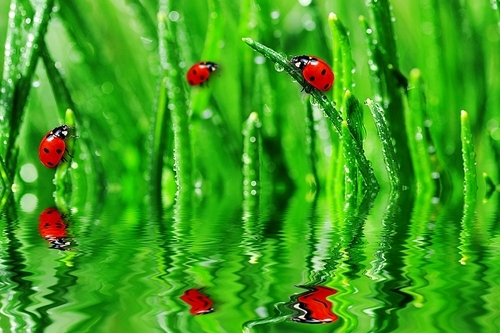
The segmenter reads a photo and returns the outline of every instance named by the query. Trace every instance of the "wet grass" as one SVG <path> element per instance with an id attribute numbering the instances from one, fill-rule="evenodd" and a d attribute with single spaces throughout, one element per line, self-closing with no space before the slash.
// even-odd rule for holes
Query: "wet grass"
<path id="1" fill-rule="evenodd" d="M 306 6 L 288 2 L 264 3 L 248 0 L 237 3 L 219 0 L 202 1 L 190 6 L 166 1 L 106 1 L 96 4 L 71 1 L 57 7 L 50 1 L 39 1 L 33 7 L 26 1 L 3 1 L 0 6 L 6 9 L 0 33 L 4 46 L 0 103 L 1 168 L 2 193 L 9 196 L 13 183 L 21 196 L 25 181 L 17 173 L 24 164 L 35 165 L 37 196 L 52 187 L 53 174 L 38 164 L 36 150 L 42 134 L 64 122 L 66 109 L 70 108 L 77 123 L 74 164 L 64 164 L 56 179 L 70 175 L 59 195 L 71 197 L 72 205 L 82 204 L 93 191 L 120 192 L 125 203 L 146 198 L 169 205 L 180 188 L 203 195 L 242 193 L 248 174 L 242 161 L 249 142 L 242 132 L 250 117 L 260 121 L 259 180 L 269 193 L 313 189 L 314 196 L 325 190 L 341 205 L 345 198 L 358 204 L 364 195 L 383 189 L 408 189 L 435 197 L 446 191 L 455 198 L 463 195 L 454 185 L 470 178 L 463 167 L 460 110 L 469 110 L 470 134 L 475 141 L 478 171 L 488 174 L 489 185 L 476 180 L 480 192 L 494 187 L 498 181 L 499 119 L 498 79 L 500 39 L 498 8 L 487 3 L 472 7 L 467 4 L 443 4 L 422 0 L 408 6 L 398 1 L 337 2 L 319 1 Z M 335 73 L 335 87 L 324 94 L 313 89 L 307 99 L 301 74 L 289 64 L 290 57 L 305 54 L 318 56 L 330 63 Z M 188 87 L 183 76 L 192 63 L 202 60 L 218 62 L 220 69 L 201 87 Z M 76 188 L 88 188 L 85 196 L 69 195 Z"/>

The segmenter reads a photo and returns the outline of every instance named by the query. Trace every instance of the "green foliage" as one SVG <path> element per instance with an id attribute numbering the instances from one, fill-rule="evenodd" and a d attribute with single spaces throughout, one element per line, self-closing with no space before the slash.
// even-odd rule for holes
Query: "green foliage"
<path id="1" fill-rule="evenodd" d="M 258 112 L 261 125 L 260 180 L 277 192 L 311 187 L 325 188 L 341 200 L 368 191 L 377 192 L 378 188 L 408 186 L 430 194 L 446 191 L 446 178 L 455 184 L 463 179 L 463 169 L 459 167 L 460 123 L 455 116 L 458 109 L 470 109 L 471 133 L 475 140 L 484 140 L 480 135 L 488 125 L 491 152 L 478 155 L 478 170 L 498 165 L 494 156 L 498 143 L 498 96 L 494 93 L 500 86 L 492 73 L 498 72 L 499 35 L 497 3 L 473 6 L 463 3 L 437 5 L 433 0 L 421 0 L 407 6 L 396 1 L 338 2 L 317 1 L 307 6 L 283 2 L 263 3 L 249 0 L 238 3 L 216 0 L 187 5 L 170 1 L 87 2 L 69 1 L 55 6 L 51 1 L 23 2 L 14 0 L 0 5 L 8 10 L 0 27 L 4 44 L 0 106 L 1 157 L 3 193 L 14 183 L 24 184 L 17 175 L 20 166 L 30 163 L 37 166 L 39 195 L 50 186 L 50 173 L 37 163 L 36 148 L 41 135 L 64 121 L 66 109 L 71 109 L 78 127 L 75 143 L 76 154 L 64 195 L 69 197 L 72 188 L 88 188 L 87 196 L 104 189 L 121 192 L 123 201 L 132 202 L 149 195 L 171 203 L 175 189 L 186 188 L 189 193 L 197 187 L 206 196 L 216 193 L 242 193 L 242 180 L 243 124 L 252 112 Z M 332 65 L 336 78 L 332 92 L 311 91 L 311 106 L 300 90 L 301 74 L 288 63 L 291 56 L 303 54 L 317 55 Z M 188 87 L 183 77 L 188 67 L 198 60 L 216 61 L 221 66 L 204 87 Z M 379 111 L 374 122 L 365 114 L 359 100 L 373 99 L 370 109 Z M 71 196 L 74 205 L 85 200 L 77 194 Z M 242 37 L 249 46 L 262 54 L 254 53 L 240 41 Z M 292 80 L 274 70 L 286 70 Z M 305 21 L 293 19 L 301 15 L 309 19 Z M 394 149 L 387 150 L 386 143 L 394 145 Z M 361 16 L 361 26 L 354 21 Z M 323 112 L 327 121 L 318 117 Z M 58 171 L 58 184 L 63 171 Z"/>

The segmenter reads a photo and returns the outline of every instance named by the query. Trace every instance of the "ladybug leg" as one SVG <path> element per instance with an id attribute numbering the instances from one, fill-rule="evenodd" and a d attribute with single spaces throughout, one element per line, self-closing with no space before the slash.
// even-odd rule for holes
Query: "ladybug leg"
<path id="1" fill-rule="evenodd" d="M 302 87 L 303 87 L 301 91 L 301 92 L 305 92 L 304 91 L 309 94 L 312 90 L 313 89 L 311 85 L 304 79 L 303 80 Z"/>
<path id="2" fill-rule="evenodd" d="M 69 149 L 65 149 L 66 153 L 72 158 L 75 156 L 71 155 L 69 151 L 67 150 Z"/>

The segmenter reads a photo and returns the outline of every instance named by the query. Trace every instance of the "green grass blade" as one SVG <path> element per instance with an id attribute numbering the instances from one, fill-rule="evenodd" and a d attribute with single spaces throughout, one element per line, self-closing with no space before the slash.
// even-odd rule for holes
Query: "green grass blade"
<path id="1" fill-rule="evenodd" d="M 350 207 L 356 207 L 357 205 L 358 197 L 357 199 L 358 189 L 357 168 L 356 159 L 351 152 L 353 151 L 352 147 L 357 144 L 354 140 L 353 136 L 349 135 L 350 131 L 349 126 L 347 121 L 342 121 L 343 141 L 342 139 L 343 147 L 343 153 L 344 167 L 345 179 L 344 177 L 345 185 L 345 208 Z"/>
<path id="2" fill-rule="evenodd" d="M 43 40 L 54 4 L 54 0 L 39 3 L 32 19 L 33 24 L 27 33 L 23 29 L 24 20 L 27 19 L 27 13 L 32 11 L 28 3 L 22 4 L 16 1 L 12 1 L 9 14 L 8 31 L 7 35 L 3 74 L 0 97 L 0 143 L 0 156 L 3 156 L 9 173 L 13 173 L 16 164 L 17 154 L 15 143 L 20 130 L 23 113 L 31 86 L 31 83 L 42 47 Z M 22 45 L 25 40 L 26 44 Z"/>
<path id="3" fill-rule="evenodd" d="M 391 12 L 388 0 L 375 1 L 369 0 L 366 3 L 371 10 L 372 17 L 374 22 L 374 28 L 370 27 L 363 17 L 359 18 L 365 31 L 367 46 L 368 62 L 375 102 L 381 106 L 384 112 L 387 123 L 387 127 L 394 139 L 395 150 L 402 167 L 405 171 L 405 178 L 401 180 L 407 185 L 411 184 L 413 180 L 413 168 L 408 150 L 407 136 L 405 130 L 405 122 L 403 109 L 403 93 L 407 88 L 407 81 L 400 71 L 399 68 L 394 34 L 392 25 Z"/>
<path id="4" fill-rule="evenodd" d="M 220 58 L 220 43 L 223 39 L 223 35 L 225 23 L 222 13 L 220 1 L 218 0 L 209 0 L 208 3 L 209 8 L 207 14 L 209 18 L 207 28 L 204 47 L 201 58 L 198 60 L 218 62 Z M 212 92 L 211 85 L 207 85 L 204 89 L 193 89 L 191 93 L 191 108 L 194 114 L 198 114 L 205 110 L 208 104 Z"/>
<path id="5" fill-rule="evenodd" d="M 346 28 L 335 13 L 330 13 L 328 19 L 334 42 L 334 73 L 336 73 L 336 81 L 334 87 L 334 100 L 338 105 L 342 105 L 344 94 L 346 90 L 352 90 L 353 84 L 352 74 L 354 69 L 354 65 L 352 57 L 349 36 Z M 345 114 L 342 118 L 346 119 Z"/>
<path id="6" fill-rule="evenodd" d="M 302 84 L 303 80 L 301 73 L 297 72 L 289 62 L 287 58 L 275 51 L 249 38 L 243 38 L 243 41 L 249 45 L 250 47 L 259 52 L 272 61 L 278 66 L 284 69 L 293 79 Z M 369 191 L 378 191 L 379 186 L 372 169 L 361 147 L 357 144 L 352 148 L 354 149 L 353 154 L 355 154 L 360 171 L 365 181 Z M 324 94 L 315 89 L 311 93 L 311 97 L 315 99 L 326 114 L 339 134 L 342 133 L 341 127 L 342 119 L 340 115 L 333 105 Z"/>
<path id="7" fill-rule="evenodd" d="M 166 0 L 161 0 L 158 16 L 159 25 L 160 55 L 162 68 L 166 76 L 166 86 L 168 101 L 167 107 L 171 113 L 174 136 L 174 168 L 176 175 L 176 181 L 179 192 L 180 190 L 190 192 L 193 186 L 192 179 L 193 165 L 192 158 L 192 150 L 190 141 L 188 112 L 184 88 L 183 76 L 176 64 L 180 62 L 176 38 L 177 34 L 177 24 L 166 18 L 170 12 L 170 1 Z"/>
<path id="8" fill-rule="evenodd" d="M 383 109 L 379 105 L 368 99 L 366 102 L 372 114 L 382 146 L 382 152 L 387 170 L 389 178 L 391 189 L 397 191 L 401 190 L 401 173 L 394 145 L 393 146 L 391 134 L 388 128 Z"/>
<path id="9" fill-rule="evenodd" d="M 477 182 L 476 157 L 474 149 L 473 138 L 469 116 L 467 112 L 462 109 L 460 118 L 461 122 L 461 134 L 462 152 L 464 172 L 464 202 L 462 222 L 462 226 L 460 234 L 460 245 L 459 247 L 461 256 L 460 263 L 465 266 L 474 255 L 473 247 L 478 240 L 479 235 L 474 222 L 477 197 Z"/>
<path id="10" fill-rule="evenodd" d="M 261 139 L 260 131 L 261 125 L 258 114 L 256 112 L 252 112 L 244 124 L 243 129 L 243 133 L 244 139 L 243 144 L 243 195 L 246 201 L 251 200 L 251 198 L 257 199 L 260 192 L 260 161 Z"/>
<path id="11" fill-rule="evenodd" d="M 67 172 L 71 166 L 72 157 L 68 156 L 67 152 L 64 157 L 68 160 L 67 161 L 59 163 L 56 170 L 55 175 L 54 181 L 56 186 L 56 203 L 59 208 L 63 209 L 67 212 L 67 202 L 66 197 L 71 194 L 71 181 L 70 177 L 66 177 Z M 70 135 L 65 139 L 66 144 L 66 148 L 71 155 L 75 157 L 75 140 L 76 126 L 75 115 L 71 109 L 67 109 L 65 113 L 64 122 L 67 125 L 71 128 Z"/>
<path id="12" fill-rule="evenodd" d="M 21 38 L 22 31 L 20 27 L 23 16 L 21 13 L 21 7 L 16 0 L 12 0 L 8 17 L 9 17 L 7 25 L 8 29 L 5 44 L 3 71 L 0 94 L 0 155 L 5 158 L 11 146 L 7 144 L 11 131 L 11 127 L 20 127 L 20 118 L 14 116 L 13 102 L 17 82 L 17 78 L 20 74 L 18 64 L 20 60 Z M 7 169 L 6 172 L 11 172 L 9 167 L 9 161 L 5 160 Z"/>
<path id="13" fill-rule="evenodd" d="M 476 156 L 474 151 L 473 136 L 468 113 L 462 109 L 461 114 L 461 132 L 462 152 L 464 172 L 464 214 L 468 211 L 471 215 L 475 209 L 477 198 L 477 183 Z"/>
<path id="14" fill-rule="evenodd" d="M 159 202 L 162 185 L 162 177 L 164 165 L 166 148 L 168 144 L 168 142 L 171 124 L 171 118 L 170 111 L 167 106 L 168 104 L 167 92 L 165 87 L 166 83 L 166 79 L 162 79 L 159 83 L 157 103 L 153 123 L 153 135 L 151 148 L 150 185 L 150 194 L 154 197 L 156 202 Z"/>
<path id="15" fill-rule="evenodd" d="M 408 136 L 408 144 L 415 172 L 415 179 L 417 191 L 430 193 L 435 191 L 435 187 L 431 177 L 432 171 L 432 166 L 428 150 L 431 145 L 431 143 L 425 130 L 426 112 L 425 107 L 424 96 L 421 79 L 421 73 L 419 69 L 414 69 L 410 72 L 409 85 L 411 88 L 408 92 L 405 105 L 405 120 L 406 132 Z"/>

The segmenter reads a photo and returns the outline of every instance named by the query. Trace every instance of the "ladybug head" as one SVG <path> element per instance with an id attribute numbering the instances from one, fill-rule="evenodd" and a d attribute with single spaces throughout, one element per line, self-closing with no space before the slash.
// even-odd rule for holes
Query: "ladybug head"
<path id="1" fill-rule="evenodd" d="M 67 125 L 62 125 L 53 129 L 51 134 L 54 136 L 55 136 L 64 140 L 67 136 L 69 132 L 70 127 Z"/>
<path id="2" fill-rule="evenodd" d="M 311 57 L 307 56 L 303 55 L 305 56 L 297 56 L 293 57 L 290 61 L 291 64 L 298 69 L 302 69 L 301 70 L 311 61 Z"/>
<path id="3" fill-rule="evenodd" d="M 52 237 L 49 239 L 47 239 L 49 242 L 51 246 L 50 245 L 50 249 L 56 249 L 62 251 L 70 250 L 70 247 L 71 243 L 63 237 Z"/>
<path id="4" fill-rule="evenodd" d="M 219 65 L 213 62 L 205 62 L 205 66 L 211 71 L 209 72 L 212 72 L 219 68 Z"/>

